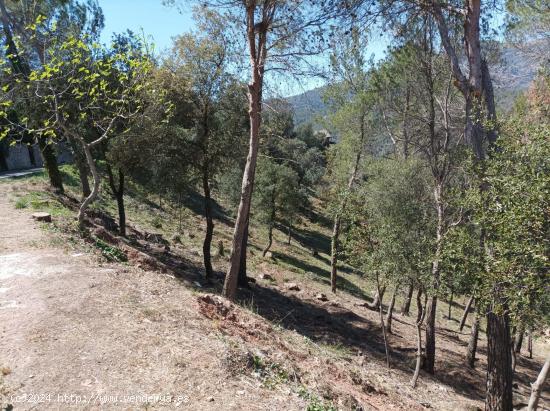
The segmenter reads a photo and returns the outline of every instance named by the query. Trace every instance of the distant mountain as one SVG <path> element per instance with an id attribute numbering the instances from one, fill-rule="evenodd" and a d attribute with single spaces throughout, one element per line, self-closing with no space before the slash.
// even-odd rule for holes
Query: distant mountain
<path id="1" fill-rule="evenodd" d="M 501 111 L 506 112 L 511 108 L 516 97 L 522 92 L 526 90 L 536 75 L 538 68 L 537 64 L 525 58 L 520 50 L 513 48 L 506 48 L 501 52 L 500 64 L 494 64 L 490 67 L 494 85 L 495 95 L 497 106 Z M 312 90 L 286 98 L 294 110 L 294 119 L 295 125 L 311 122 L 315 130 L 319 130 L 325 128 L 319 120 L 327 114 L 328 108 L 324 103 L 322 97 L 325 87 L 319 87 Z"/>
<path id="2" fill-rule="evenodd" d="M 318 120 L 327 113 L 327 108 L 323 101 L 322 96 L 325 87 L 320 87 L 294 96 L 288 97 L 286 99 L 292 107 L 294 112 L 294 122 L 296 126 L 305 123 L 313 123 L 314 129 L 318 130 L 324 128 Z"/>

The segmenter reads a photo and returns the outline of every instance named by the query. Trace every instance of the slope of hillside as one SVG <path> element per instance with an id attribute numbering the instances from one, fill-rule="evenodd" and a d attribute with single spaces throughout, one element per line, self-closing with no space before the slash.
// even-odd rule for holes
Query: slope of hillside
<path id="1" fill-rule="evenodd" d="M 456 320 L 463 309 L 463 301 L 453 303 L 451 320 L 443 317 L 444 303 L 438 316 L 438 352 L 436 377 L 421 374 L 418 388 L 410 387 L 415 351 L 413 316 L 395 316 L 393 334 L 389 336 L 391 368 L 387 370 L 378 313 L 365 307 L 373 292 L 373 282 L 342 265 L 338 294 L 329 292 L 329 226 L 318 208 L 294 230 L 290 245 L 286 241 L 287 233 L 276 231 L 272 256 L 262 259 L 260 251 L 266 239 L 263 228 L 252 226 L 248 273 L 254 280 L 248 290 L 241 290 L 236 305 L 219 298 L 228 255 L 219 248 L 214 261 L 216 276 L 213 286 L 203 282 L 200 247 L 203 233 L 203 217 L 193 211 L 193 201 L 182 211 L 142 195 L 135 187 L 128 194 L 129 237 L 124 240 L 108 229 L 108 217 L 96 211 L 89 240 L 82 240 L 74 231 L 74 204 L 69 198 L 59 199 L 44 191 L 43 175 L 0 184 L 0 214 L 9 232 L 18 234 L 1 239 L 0 273 L 2 350 L 0 354 L 0 403 L 6 408 L 10 403 L 17 409 L 31 409 L 37 405 L 23 399 L 30 394 L 52 394 L 54 400 L 39 409 L 60 409 L 69 401 L 63 394 L 80 396 L 81 402 L 71 404 L 77 409 L 94 409 L 105 404 L 123 406 L 127 396 L 165 394 L 146 403 L 124 405 L 133 409 L 175 409 L 183 405 L 191 409 L 276 410 L 376 410 L 466 410 L 481 409 L 484 390 L 486 339 L 481 336 L 478 365 L 474 371 L 463 366 L 469 328 L 459 333 Z M 516 372 L 515 404 L 523 404 L 549 346 L 542 338 L 535 341 L 535 359 L 519 356 Z M 231 217 L 218 208 L 215 237 L 227 251 L 232 230 Z M 54 224 L 39 231 L 29 217 L 31 210 L 46 210 L 54 215 Z M 101 198 L 100 206 L 113 212 L 116 205 L 107 197 Z M 550 407 L 550 394 L 545 390 L 542 406 Z M 69 189 L 76 190 L 75 181 L 66 173 Z"/>
<path id="2" fill-rule="evenodd" d="M 536 75 L 540 62 L 536 62 L 526 59 L 522 51 L 511 47 L 503 48 L 499 61 L 491 65 L 491 70 L 495 91 L 495 96 L 498 108 L 504 112 L 508 111 L 512 106 L 514 100 L 521 92 L 526 90 Z M 328 109 L 323 100 L 323 94 L 326 87 L 319 87 L 312 90 L 286 98 L 294 110 L 294 120 L 296 125 L 304 123 L 312 123 L 317 130 L 325 127 L 318 120 L 327 114 Z"/>

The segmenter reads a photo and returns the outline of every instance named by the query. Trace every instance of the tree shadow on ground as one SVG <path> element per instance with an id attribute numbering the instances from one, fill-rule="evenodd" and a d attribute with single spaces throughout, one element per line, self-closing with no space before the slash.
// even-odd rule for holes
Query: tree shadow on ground
<path id="1" fill-rule="evenodd" d="M 254 305 L 254 310 L 260 315 L 272 323 L 297 332 L 318 344 L 335 345 L 343 345 L 356 352 L 368 352 L 379 360 L 385 359 L 385 350 L 380 325 L 375 323 L 343 307 L 326 304 L 322 306 L 302 299 L 293 295 L 287 295 L 274 288 L 257 284 L 248 290 L 244 289 L 239 291 L 239 304 L 246 306 Z M 397 350 L 391 353 L 397 368 L 406 362 L 407 354 Z"/>
<path id="2" fill-rule="evenodd" d="M 279 253 L 275 253 L 274 257 L 286 264 L 307 273 L 312 273 L 317 276 L 316 280 L 321 282 L 324 284 L 330 284 L 330 272 L 327 270 L 315 265 L 310 264 L 304 261 L 289 255 Z M 337 280 L 337 287 L 348 292 L 355 297 L 365 300 L 370 300 L 371 298 L 359 287 L 347 279 L 341 276 L 339 276 Z"/>
<path id="3" fill-rule="evenodd" d="M 303 228 L 293 227 L 291 231 L 291 237 L 296 241 L 306 248 L 327 254 L 330 253 L 331 239 L 327 236 L 316 231 Z M 280 226 L 276 227 L 283 232 L 285 232 L 287 228 Z"/>

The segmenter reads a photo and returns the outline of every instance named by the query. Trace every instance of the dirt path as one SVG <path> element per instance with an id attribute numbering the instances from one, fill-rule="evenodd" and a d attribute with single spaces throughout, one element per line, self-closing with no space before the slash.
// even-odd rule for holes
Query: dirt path
<path id="1" fill-rule="evenodd" d="M 249 378 L 230 379 L 220 363 L 228 344 L 218 337 L 211 324 L 197 313 L 194 295 L 170 276 L 147 272 L 120 265 L 102 264 L 95 256 L 72 250 L 53 240 L 53 236 L 33 222 L 28 210 L 15 210 L 8 198 L 9 185 L 1 184 L 0 192 L 0 409 L 26 410 L 103 409 L 249 409 L 303 409 L 304 403 L 298 396 L 289 392 L 266 390 Z"/>

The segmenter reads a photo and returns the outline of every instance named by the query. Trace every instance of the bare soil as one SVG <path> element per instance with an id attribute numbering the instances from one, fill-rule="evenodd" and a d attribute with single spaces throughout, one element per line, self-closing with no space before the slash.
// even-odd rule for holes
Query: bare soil
<path id="1" fill-rule="evenodd" d="M 13 187 L 9 184 L 0 184 L 0 408 L 20 410 L 173 409 L 212 410 L 298 410 L 332 404 L 339 409 L 392 410 L 474 410 L 483 408 L 485 350 L 485 338 L 480 341 L 480 358 L 475 371 L 463 366 L 469 329 L 459 334 L 455 323 L 441 321 L 438 330 L 438 355 L 435 378 L 422 373 L 417 389 L 410 388 L 415 347 L 413 320 L 396 314 L 390 339 L 392 368 L 386 369 L 377 313 L 359 306 L 365 300 L 346 292 L 331 295 L 325 283 L 307 280 L 266 261 L 255 266 L 256 283 L 240 293 L 240 305 L 231 304 L 218 296 L 222 278 L 219 272 L 212 288 L 201 283 L 200 258 L 188 252 L 170 251 L 142 242 L 132 245 L 121 244 L 131 259 L 128 264 L 108 263 L 96 252 L 78 242 L 73 244 L 60 234 L 32 220 L 30 210 L 16 210 L 9 199 Z M 519 407 L 526 402 L 530 382 L 536 378 L 547 346 L 536 345 L 534 360 L 519 356 L 516 374 L 515 402 Z M 550 409 L 550 393 L 545 390 L 540 406 Z M 300 291 L 289 291 L 285 285 L 290 280 L 297 283 Z M 259 273 L 270 273 L 274 281 L 259 279 Z M 316 296 L 321 292 L 328 296 L 328 301 L 320 301 Z M 342 281 L 352 281 L 352 274 L 345 274 Z"/>

